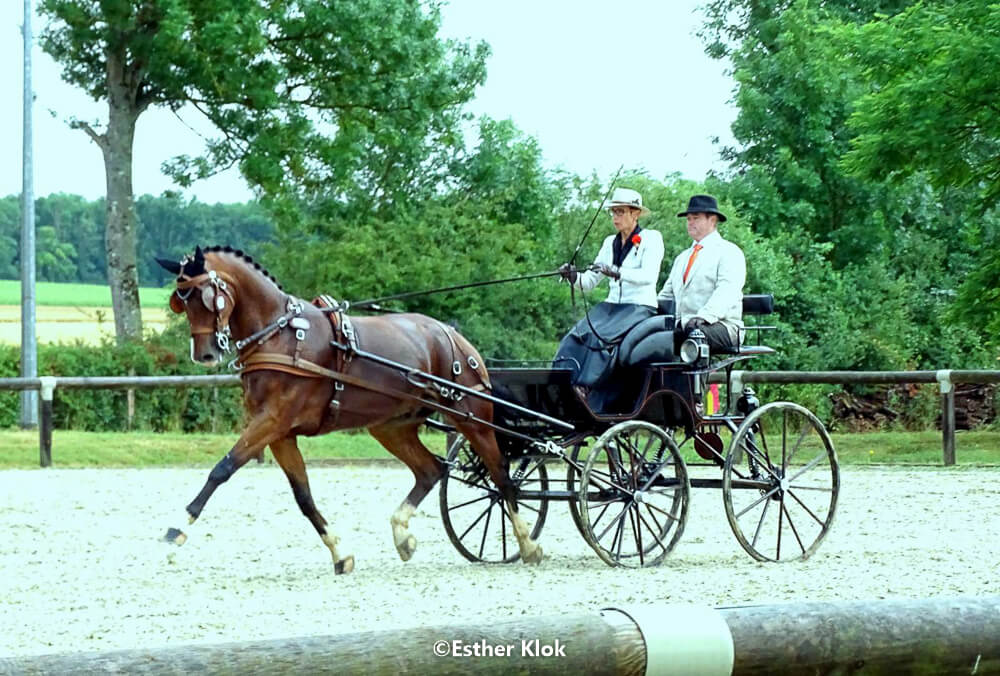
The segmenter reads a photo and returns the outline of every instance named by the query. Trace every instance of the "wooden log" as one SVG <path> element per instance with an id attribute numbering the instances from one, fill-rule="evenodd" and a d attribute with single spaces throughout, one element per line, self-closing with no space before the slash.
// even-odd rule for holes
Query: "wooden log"
<path id="1" fill-rule="evenodd" d="M 406 630 L 207 645 L 188 645 L 169 648 L 11 658 L 0 658 L 0 674 L 84 674 L 107 673 L 150 674 L 366 674 L 435 674 L 460 676 L 471 673 L 501 676 L 513 673 L 555 674 L 642 674 L 645 666 L 644 643 L 634 624 L 611 615 L 611 622 L 594 615 L 581 617 L 556 616 L 459 627 L 422 627 Z"/>
<path id="2" fill-rule="evenodd" d="M 671 674 L 800 675 L 856 673 L 873 674 L 1000 674 L 1000 597 L 776 604 L 712 609 L 693 606 L 656 606 L 604 611 L 599 615 L 551 616 L 465 626 L 445 626 L 279 640 L 120 651 L 0 658 L 0 674 L 70 674 L 125 673 L 144 674 L 229 673 L 448 674 Z"/>
<path id="3" fill-rule="evenodd" d="M 742 676 L 773 674 L 796 676 L 801 675 L 862 673 L 866 675 L 929 674 L 1000 674 L 1000 597 L 974 598 L 779 604 L 720 609 L 733 635 L 735 661 L 733 673 Z"/>
<path id="4" fill-rule="evenodd" d="M 547 675 L 588 674 L 630 676 L 655 673 L 665 676 L 723 676 L 731 673 L 733 661 L 732 639 L 721 615 L 712 608 L 675 604 L 606 610 L 590 615 L 534 617 L 468 626 L 421 627 L 390 631 L 213 645 L 192 645 L 144 650 L 0 658 L 0 674 L 83 674 L 106 673 L 153 674 L 289 674 L 421 674 L 462 675 L 471 673 L 501 676 L 520 673 Z"/>

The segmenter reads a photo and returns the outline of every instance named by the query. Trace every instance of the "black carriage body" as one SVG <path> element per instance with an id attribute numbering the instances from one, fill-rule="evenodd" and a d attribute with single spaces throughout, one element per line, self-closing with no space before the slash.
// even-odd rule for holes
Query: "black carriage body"
<path id="1" fill-rule="evenodd" d="M 615 424 L 625 420 L 642 420 L 667 428 L 681 428 L 690 433 L 697 423 L 699 407 L 695 395 L 694 379 L 701 376 L 690 371 L 688 365 L 681 363 L 651 365 L 645 368 L 621 371 L 617 377 L 625 380 L 622 394 L 612 413 L 596 413 L 587 403 L 586 392 L 573 386 L 571 380 L 572 372 L 568 369 L 518 368 L 490 369 L 494 396 L 574 425 L 575 431 L 569 434 L 536 417 L 499 405 L 494 409 L 494 420 L 501 429 L 508 429 L 536 439 L 552 439 L 563 445 L 575 438 L 598 435 Z M 516 457 L 525 453 L 528 445 L 523 439 L 501 432 L 497 435 L 500 446 L 509 457 Z"/>

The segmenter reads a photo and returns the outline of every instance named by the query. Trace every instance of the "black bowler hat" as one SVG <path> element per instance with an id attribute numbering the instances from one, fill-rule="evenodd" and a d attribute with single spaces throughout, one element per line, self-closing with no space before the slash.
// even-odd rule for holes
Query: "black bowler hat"
<path id="1" fill-rule="evenodd" d="M 678 218 L 686 216 L 690 213 L 709 213 L 717 215 L 720 223 L 726 221 L 726 217 L 718 208 L 717 202 L 714 197 L 707 195 L 695 195 L 690 198 L 687 210 L 677 214 Z"/>

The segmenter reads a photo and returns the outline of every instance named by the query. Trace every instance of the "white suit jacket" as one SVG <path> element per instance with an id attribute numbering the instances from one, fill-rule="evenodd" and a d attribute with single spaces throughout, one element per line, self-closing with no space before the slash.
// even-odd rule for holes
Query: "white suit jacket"
<path id="1" fill-rule="evenodd" d="M 639 304 L 657 308 L 656 286 L 664 253 L 664 246 L 661 234 L 657 231 L 642 229 L 638 234 L 641 241 L 630 250 L 619 268 L 620 280 L 608 278 L 610 282 L 610 290 L 605 302 Z M 613 266 L 613 238 L 621 236 L 616 232 L 605 239 L 594 262 Z M 587 271 L 579 274 L 576 284 L 584 292 L 592 289 L 606 277 L 602 273 Z"/>
<path id="2" fill-rule="evenodd" d="M 668 278 L 657 298 L 664 299 L 674 298 L 675 304 L 675 315 L 682 326 L 695 317 L 700 317 L 710 323 L 720 322 L 727 327 L 734 345 L 738 345 L 741 331 L 744 325 L 742 319 L 742 305 L 743 289 L 746 278 L 746 264 L 744 254 L 738 246 L 722 238 L 718 231 L 714 231 L 700 242 L 704 248 L 700 250 L 689 272 L 687 282 L 683 281 L 684 271 L 694 247 L 694 243 L 675 258 Z"/>

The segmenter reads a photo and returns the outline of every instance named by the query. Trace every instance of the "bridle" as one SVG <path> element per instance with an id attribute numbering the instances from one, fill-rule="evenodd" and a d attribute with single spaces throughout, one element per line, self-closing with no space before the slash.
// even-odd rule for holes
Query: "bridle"
<path id="1" fill-rule="evenodd" d="M 175 292 L 179 300 L 186 304 L 195 290 L 200 288 L 200 298 L 205 307 L 214 314 L 214 327 L 196 328 L 191 326 L 191 336 L 210 334 L 214 332 L 217 346 L 222 351 L 228 353 L 231 349 L 230 343 L 231 333 L 229 325 L 229 319 L 235 306 L 235 298 L 231 289 L 234 284 L 233 280 L 224 274 L 221 275 L 214 270 L 210 270 L 190 278 L 185 274 L 178 278 Z"/>

